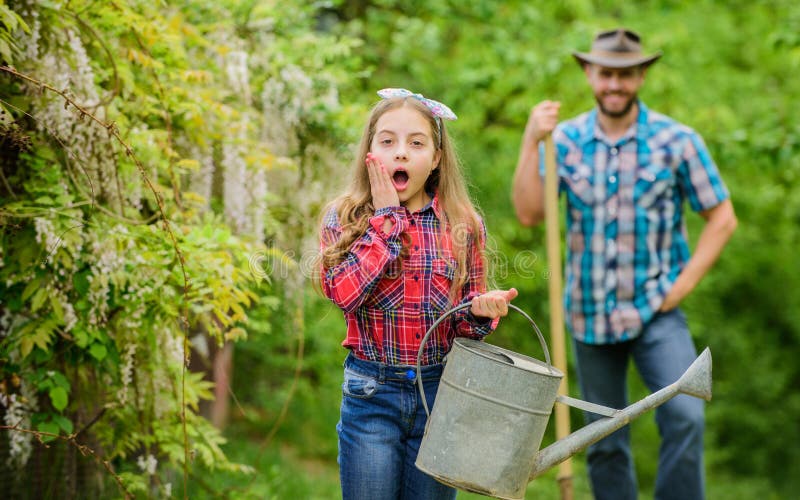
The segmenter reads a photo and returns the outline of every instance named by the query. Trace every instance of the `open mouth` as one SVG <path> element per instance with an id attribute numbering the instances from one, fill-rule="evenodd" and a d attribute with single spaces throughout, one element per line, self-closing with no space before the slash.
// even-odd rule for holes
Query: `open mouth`
<path id="1" fill-rule="evenodd" d="M 392 180 L 394 185 L 396 189 L 401 190 L 405 189 L 408 183 L 409 179 L 408 173 L 402 169 L 397 169 L 392 176 Z"/>

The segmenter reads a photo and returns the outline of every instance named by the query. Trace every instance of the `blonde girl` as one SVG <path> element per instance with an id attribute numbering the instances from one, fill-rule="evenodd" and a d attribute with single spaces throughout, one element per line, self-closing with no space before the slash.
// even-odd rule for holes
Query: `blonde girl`
<path id="1" fill-rule="evenodd" d="M 343 400 L 338 430 L 340 475 L 343 499 L 455 499 L 455 491 L 422 473 L 414 466 L 426 419 L 415 379 L 421 376 L 431 406 L 442 374 L 442 361 L 456 336 L 482 338 L 493 330 L 517 293 L 515 289 L 486 291 L 484 226 L 467 193 L 460 167 L 443 121 L 457 118 L 447 106 L 403 89 L 384 89 L 377 93 L 383 99 L 374 106 L 362 135 L 350 188 L 327 208 L 321 226 L 321 282 L 324 294 L 343 310 L 347 331 L 343 344 L 349 351 L 344 364 Z M 417 374 L 417 356 L 422 338 L 435 320 L 458 303 L 472 303 L 440 324 L 423 347 L 421 368 Z"/>

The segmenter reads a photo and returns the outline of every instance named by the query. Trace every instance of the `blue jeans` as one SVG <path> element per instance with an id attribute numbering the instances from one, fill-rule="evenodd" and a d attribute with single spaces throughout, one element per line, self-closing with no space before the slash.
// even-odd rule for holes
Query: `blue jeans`
<path id="1" fill-rule="evenodd" d="M 451 500 L 456 498 L 456 490 L 444 485 L 417 469 L 415 465 L 427 418 L 415 380 L 408 377 L 408 370 L 416 367 L 388 365 L 359 359 L 349 353 L 344 364 L 344 379 L 340 421 L 337 425 L 339 453 L 338 459 L 343 500 Z M 442 365 L 421 368 L 428 408 L 432 408 L 442 372 Z"/>
<path id="2" fill-rule="evenodd" d="M 652 393 L 676 381 L 696 358 L 696 351 L 684 315 L 678 308 L 655 316 L 644 328 L 640 336 L 633 340 L 612 345 L 592 345 L 574 341 L 579 383 L 585 400 L 618 409 L 628 406 L 626 377 L 629 358 L 632 358 L 644 383 Z M 673 398 L 656 409 L 655 416 L 661 439 L 657 476 L 654 496 L 656 500 L 678 499 L 683 500 L 699 500 L 704 498 L 703 436 L 704 426 L 704 400 L 682 394 Z M 637 485 L 630 445 L 630 426 L 626 426 L 588 448 L 587 458 L 589 474 L 595 498 L 599 500 L 637 499 Z M 604 417 L 586 412 L 584 415 L 587 423 Z"/>

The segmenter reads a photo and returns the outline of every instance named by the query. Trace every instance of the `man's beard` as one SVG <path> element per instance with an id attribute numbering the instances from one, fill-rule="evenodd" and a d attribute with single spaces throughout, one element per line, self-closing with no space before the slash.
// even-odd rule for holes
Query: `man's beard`
<path id="1" fill-rule="evenodd" d="M 637 95 L 633 94 L 621 111 L 610 111 L 603 105 L 601 97 L 595 95 L 596 101 L 600 109 L 601 113 L 612 118 L 620 118 L 628 114 L 637 100 Z"/>

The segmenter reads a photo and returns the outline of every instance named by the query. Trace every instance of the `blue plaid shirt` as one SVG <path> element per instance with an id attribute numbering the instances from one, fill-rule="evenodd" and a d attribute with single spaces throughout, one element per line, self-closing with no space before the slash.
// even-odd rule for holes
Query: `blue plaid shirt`
<path id="1" fill-rule="evenodd" d="M 701 137 L 690 128 L 649 109 L 640 101 L 637 122 L 618 140 L 612 143 L 599 127 L 596 109 L 558 125 L 552 134 L 556 145 L 560 190 L 567 196 L 567 241 L 565 307 L 567 325 L 576 339 L 591 344 L 610 344 L 635 338 L 657 311 L 689 257 L 682 201 L 687 200 L 694 211 L 710 209 L 728 198 L 729 193 Z"/>

